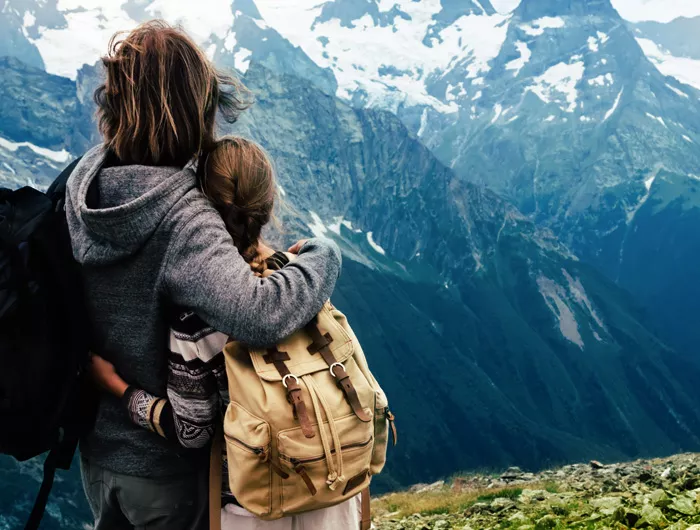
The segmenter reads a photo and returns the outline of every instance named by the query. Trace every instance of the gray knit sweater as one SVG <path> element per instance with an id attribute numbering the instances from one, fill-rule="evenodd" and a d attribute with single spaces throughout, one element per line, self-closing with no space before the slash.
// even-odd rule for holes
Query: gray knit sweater
<path id="1" fill-rule="evenodd" d="M 255 277 L 236 249 L 218 213 L 198 189 L 192 169 L 136 166 L 104 167 L 106 150 L 100 145 L 87 152 L 69 179 L 66 209 L 75 258 L 82 264 L 95 351 L 113 363 L 122 378 L 154 395 L 166 395 L 168 314 L 176 306 L 189 307 L 215 328 L 241 341 L 256 345 L 275 344 L 309 321 L 331 295 L 340 270 L 340 252 L 332 242 L 311 239 L 302 249 L 298 260 L 266 279 Z M 116 472 L 141 476 L 165 476 L 187 472 L 199 463 L 196 451 L 185 452 L 180 447 L 134 425 L 118 399 L 105 395 L 101 400 L 95 429 L 81 442 L 81 453 L 99 465 Z M 87 202 L 88 188 L 97 177 L 96 187 L 95 204 Z"/>

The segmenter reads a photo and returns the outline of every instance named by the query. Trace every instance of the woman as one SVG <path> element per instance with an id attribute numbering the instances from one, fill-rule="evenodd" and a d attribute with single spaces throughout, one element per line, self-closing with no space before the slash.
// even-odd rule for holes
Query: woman
<path id="1" fill-rule="evenodd" d="M 332 292 L 340 269 L 340 252 L 332 243 L 313 240 L 297 247 L 299 258 L 269 279 L 256 277 L 233 243 L 220 214 L 201 191 L 190 163 L 213 143 L 217 112 L 233 121 L 245 107 L 242 87 L 216 70 L 186 34 L 161 22 L 151 22 L 112 42 L 108 55 L 103 60 L 105 80 L 96 92 L 97 114 L 103 142 L 85 154 L 69 179 L 65 207 L 74 255 L 81 266 L 90 319 L 92 349 L 111 362 L 122 377 L 153 395 L 166 395 L 168 352 L 166 337 L 171 307 L 188 306 L 219 331 L 254 344 L 272 344 L 295 331 L 316 314 Z M 133 424 L 117 398 L 106 394 L 100 401 L 95 427 L 80 443 L 83 484 L 95 518 L 95 530 L 135 528 L 189 530 L 207 525 L 206 478 L 200 462 L 208 455 L 182 449 L 179 444 L 154 436 Z"/>
<path id="2" fill-rule="evenodd" d="M 181 308 L 174 311 L 170 331 L 170 350 L 167 398 L 154 396 L 142 389 L 130 385 L 116 373 L 112 365 L 98 356 L 93 357 L 93 375 L 102 387 L 120 399 L 135 424 L 189 448 L 205 447 L 221 421 L 223 409 L 229 404 L 223 350 L 229 336 L 216 331 L 188 309 Z M 240 138 L 225 138 L 218 142 L 214 150 L 201 165 L 201 188 L 222 216 L 235 245 L 254 273 L 260 276 L 268 269 L 279 270 L 289 263 L 288 257 L 267 247 L 261 240 L 261 229 L 271 220 L 276 193 L 276 186 L 272 164 L 263 150 L 253 142 Z M 239 530 L 254 529 L 267 530 L 318 529 L 357 530 L 360 524 L 360 504 L 358 499 L 352 499 L 340 505 L 315 512 L 271 522 L 259 520 L 240 506 L 228 491 L 228 472 L 235 473 L 235 469 L 228 471 L 224 453 L 222 530 Z"/>

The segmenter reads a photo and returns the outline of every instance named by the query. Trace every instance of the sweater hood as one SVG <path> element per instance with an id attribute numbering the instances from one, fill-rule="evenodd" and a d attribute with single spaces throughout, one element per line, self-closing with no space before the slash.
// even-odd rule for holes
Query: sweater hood
<path id="1" fill-rule="evenodd" d="M 108 151 L 102 146 L 97 146 L 86 153 L 69 178 L 66 195 L 66 212 L 75 260 L 84 265 L 105 265 L 117 262 L 138 252 L 153 234 L 171 209 L 189 191 L 196 187 L 196 176 L 191 167 L 181 168 L 143 166 L 139 165 L 104 167 Z M 88 189 L 94 202 L 88 200 Z"/>

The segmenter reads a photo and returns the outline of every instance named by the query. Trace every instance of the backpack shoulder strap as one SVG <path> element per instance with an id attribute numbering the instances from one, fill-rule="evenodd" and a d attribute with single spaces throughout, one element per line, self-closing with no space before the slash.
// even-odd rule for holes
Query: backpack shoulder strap
<path id="1" fill-rule="evenodd" d="M 67 182 L 70 176 L 82 158 L 82 155 L 71 162 L 58 176 L 49 187 L 46 192 L 56 206 L 57 205 L 66 199 L 65 197 Z"/>

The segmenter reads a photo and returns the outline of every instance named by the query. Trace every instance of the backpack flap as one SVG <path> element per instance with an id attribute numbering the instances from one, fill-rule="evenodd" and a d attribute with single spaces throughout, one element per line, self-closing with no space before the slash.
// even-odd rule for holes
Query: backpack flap
<path id="1" fill-rule="evenodd" d="M 298 331 L 277 345 L 276 350 L 289 359 L 284 359 L 285 364 L 291 373 L 298 377 L 330 369 L 329 365 L 318 352 L 310 353 L 315 350 L 314 341 L 304 329 Z M 342 326 L 337 322 L 332 313 L 330 304 L 327 302 L 317 317 L 317 325 L 322 335 L 330 341 L 330 349 L 337 363 L 342 363 L 355 354 L 353 340 Z M 272 362 L 271 353 L 275 351 L 275 347 L 267 350 L 259 349 L 250 349 L 250 354 L 255 370 L 260 378 L 269 382 L 282 381 L 283 377 Z"/>

